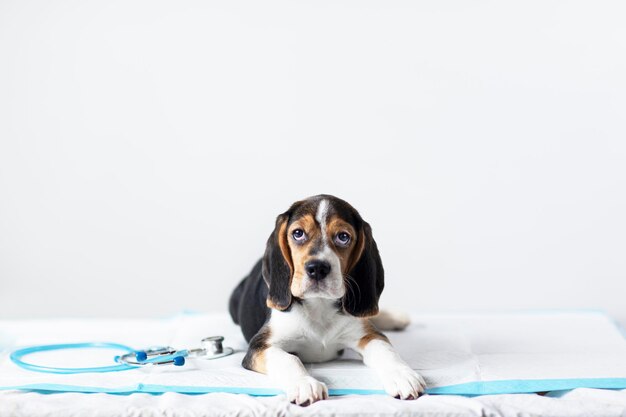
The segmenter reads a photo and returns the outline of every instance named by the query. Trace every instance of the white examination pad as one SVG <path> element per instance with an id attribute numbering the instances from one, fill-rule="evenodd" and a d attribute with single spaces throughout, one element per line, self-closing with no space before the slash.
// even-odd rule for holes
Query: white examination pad
<path id="1" fill-rule="evenodd" d="M 167 320 L 102 320 L 98 319 L 50 320 L 0 320 L 0 389 L 122 393 L 144 392 L 153 393 L 171 392 L 190 393 L 226 392 L 259 395 L 274 395 L 282 393 L 263 375 L 243 369 L 240 364 L 247 347 L 239 329 L 227 315 L 182 314 Z M 426 378 L 429 393 L 470 395 L 539 392 L 580 388 L 626 388 L 626 340 L 618 327 L 601 312 L 549 312 L 543 313 L 468 314 L 415 314 L 408 329 L 402 332 L 387 332 L 388 337 L 404 359 Z M 62 375 L 29 371 L 16 366 L 9 358 L 10 352 L 19 347 L 47 344 L 89 342 L 116 342 L 139 349 L 156 345 L 169 345 L 180 349 L 198 347 L 200 339 L 212 335 L 225 335 L 225 345 L 235 348 L 235 354 L 216 360 L 190 360 L 184 367 L 150 366 L 119 372 Z M 328 384 L 331 395 L 354 394 L 379 394 L 384 392 L 376 374 L 364 366 L 356 354 L 347 351 L 341 360 L 307 366 L 312 375 Z M 68 367 L 110 366 L 117 352 L 101 349 L 44 352 L 26 356 L 25 361 L 47 366 Z"/>

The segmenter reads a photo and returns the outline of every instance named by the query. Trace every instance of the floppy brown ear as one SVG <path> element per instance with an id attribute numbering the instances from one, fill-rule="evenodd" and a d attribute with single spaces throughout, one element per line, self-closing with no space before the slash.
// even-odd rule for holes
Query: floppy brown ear
<path id="1" fill-rule="evenodd" d="M 346 285 L 359 286 L 351 290 L 347 290 L 343 300 L 343 306 L 345 311 L 353 316 L 364 317 L 375 316 L 378 312 L 378 301 L 384 287 L 384 272 L 381 260 L 376 243 L 373 238 L 371 228 L 367 222 L 363 222 L 362 228 L 359 234 L 352 260 L 351 261 L 352 266 L 349 270 L 348 275 L 353 279 L 348 279 Z"/>
<path id="2" fill-rule="evenodd" d="M 280 310 L 285 310 L 291 305 L 292 297 L 290 288 L 293 269 L 290 251 L 287 242 L 287 224 L 288 216 L 285 212 L 277 217 L 275 229 L 268 239 L 262 265 L 262 275 L 269 289 L 266 303 L 268 307 Z"/>

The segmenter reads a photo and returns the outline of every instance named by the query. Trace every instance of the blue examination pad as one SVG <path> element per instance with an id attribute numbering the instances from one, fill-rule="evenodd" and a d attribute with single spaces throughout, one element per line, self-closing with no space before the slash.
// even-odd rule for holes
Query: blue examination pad
<path id="1" fill-rule="evenodd" d="M 194 394 L 217 392 L 240 393 L 261 396 L 277 395 L 282 393 L 266 376 L 243 369 L 240 364 L 247 347 L 238 327 L 224 314 L 182 314 L 167 320 L 113 320 L 91 319 L 57 320 L 0 320 L 0 389 L 76 392 L 99 392 L 120 394 L 176 392 Z M 539 392 L 587 387 L 586 388 L 626 389 L 626 340 L 620 330 L 608 316 L 598 311 L 489 314 L 421 314 L 412 316 L 412 324 L 405 331 L 387 333 L 392 343 L 407 362 L 425 377 L 431 394 L 472 395 Z M 233 355 L 213 360 L 190 359 L 184 367 L 152 366 L 118 372 L 61 375 L 32 372 L 16 366 L 9 358 L 10 352 L 19 347 L 57 343 L 114 342 L 140 349 L 156 345 L 184 348 L 197 347 L 201 339 L 211 335 L 224 335 L 224 345 L 236 348 Z M 383 394 L 383 388 L 376 374 L 364 366 L 356 353 L 347 352 L 340 360 L 306 366 L 312 375 L 328 384 L 331 395 L 360 394 Z M 108 349 L 72 350 L 44 352 L 27 356 L 28 361 L 46 366 L 69 367 L 110 366 L 117 352 Z"/>

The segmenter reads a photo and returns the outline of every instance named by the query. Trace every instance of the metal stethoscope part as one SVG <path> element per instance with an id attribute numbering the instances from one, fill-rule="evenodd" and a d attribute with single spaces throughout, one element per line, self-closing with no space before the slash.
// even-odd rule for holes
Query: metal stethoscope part
<path id="1" fill-rule="evenodd" d="M 201 339 L 201 348 L 177 350 L 171 347 L 152 347 L 137 351 L 127 346 L 115 343 L 77 343 L 46 345 L 36 346 L 19 349 L 11 353 L 10 358 L 17 365 L 28 370 L 40 372 L 62 374 L 69 374 L 95 372 L 107 372 L 128 370 L 147 365 L 168 365 L 181 366 L 185 364 L 187 358 L 210 360 L 227 356 L 235 352 L 229 347 L 224 347 L 222 343 L 224 339 L 222 336 L 213 336 Z M 70 349 L 87 349 L 85 348 L 114 349 L 129 352 L 122 355 L 114 357 L 115 365 L 84 368 L 66 368 L 42 366 L 24 361 L 23 358 L 28 355 L 40 352 Z"/>
<path id="2" fill-rule="evenodd" d="M 116 362 L 134 366 L 155 365 L 168 365 L 181 366 L 185 364 L 187 358 L 210 360 L 227 356 L 233 353 L 233 349 L 229 347 L 224 347 L 222 343 L 224 339 L 222 336 L 214 336 L 201 339 L 201 348 L 177 350 L 171 347 L 153 347 L 140 351 L 132 352 L 116 357 Z"/>

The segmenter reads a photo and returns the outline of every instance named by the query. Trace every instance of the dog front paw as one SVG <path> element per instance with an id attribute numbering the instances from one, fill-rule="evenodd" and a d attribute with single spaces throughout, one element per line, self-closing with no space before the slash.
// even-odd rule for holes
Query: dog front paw
<path id="1" fill-rule="evenodd" d="M 319 400 L 328 399 L 328 387 L 323 383 L 310 376 L 306 376 L 299 379 L 291 386 L 286 390 L 287 398 L 291 402 L 301 406 L 307 406 Z"/>
<path id="2" fill-rule="evenodd" d="M 425 392 L 426 384 L 422 376 L 407 366 L 408 367 L 403 366 L 392 369 L 386 371 L 381 375 L 384 388 L 388 394 L 396 398 L 406 400 L 416 399 Z"/>

